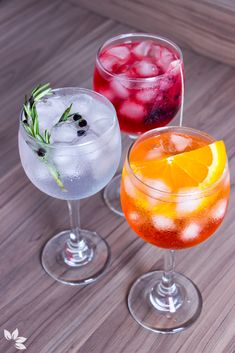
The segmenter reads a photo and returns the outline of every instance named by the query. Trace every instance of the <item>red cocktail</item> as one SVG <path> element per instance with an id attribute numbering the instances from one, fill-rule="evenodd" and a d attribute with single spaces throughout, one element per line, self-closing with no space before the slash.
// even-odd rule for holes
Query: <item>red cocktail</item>
<path id="1" fill-rule="evenodd" d="M 100 49 L 97 55 L 96 65 L 94 75 L 94 89 L 98 92 L 106 96 L 114 105 L 116 109 L 120 125 L 122 131 L 129 134 L 136 135 L 140 134 L 154 128 L 165 126 L 174 118 L 180 107 L 182 98 L 183 66 L 183 61 L 180 49 L 173 43 L 168 40 L 153 35 L 143 34 L 127 34 L 113 38 L 105 43 Z"/>

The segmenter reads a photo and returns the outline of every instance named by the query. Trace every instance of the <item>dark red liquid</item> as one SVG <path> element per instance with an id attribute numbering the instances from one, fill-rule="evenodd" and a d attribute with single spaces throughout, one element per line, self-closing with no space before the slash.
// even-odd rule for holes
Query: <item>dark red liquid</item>
<path id="1" fill-rule="evenodd" d="M 151 129 L 167 125 L 173 119 L 180 108 L 182 91 L 181 64 L 177 53 L 168 48 L 159 45 L 152 40 L 145 40 L 140 42 L 123 43 L 112 45 L 102 50 L 99 56 L 100 63 L 96 65 L 94 73 L 94 90 L 106 96 L 115 106 L 121 130 L 124 132 L 132 134 L 140 134 Z"/>

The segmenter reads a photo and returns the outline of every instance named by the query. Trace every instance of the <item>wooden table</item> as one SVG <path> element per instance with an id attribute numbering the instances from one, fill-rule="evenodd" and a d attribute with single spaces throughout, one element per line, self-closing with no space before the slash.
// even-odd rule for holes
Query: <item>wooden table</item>
<path id="1" fill-rule="evenodd" d="M 1 234 L 0 253 L 0 353 L 16 353 L 13 343 L 3 339 L 3 328 L 12 331 L 18 327 L 21 336 L 27 337 L 27 352 L 36 353 L 235 353 L 235 281 L 234 192 L 235 128 L 234 124 L 235 108 L 235 69 L 184 49 L 184 55 L 186 71 L 186 98 L 184 124 L 203 130 L 225 140 L 230 160 L 232 187 L 230 207 L 224 222 L 215 236 L 203 244 L 190 250 L 177 252 L 177 269 L 191 278 L 201 290 L 204 301 L 203 311 L 198 321 L 189 329 L 182 333 L 168 336 L 151 333 L 140 327 L 132 318 L 127 310 L 126 297 L 131 284 L 140 275 L 153 269 L 162 268 L 162 251 L 145 243 L 132 232 L 124 219 L 113 214 L 104 204 L 100 193 L 82 203 L 82 222 L 84 227 L 98 232 L 106 238 L 112 249 L 111 265 L 106 275 L 96 284 L 84 287 L 71 287 L 58 284 L 44 272 L 40 263 L 40 252 L 44 244 L 54 233 L 67 227 L 68 223 L 66 203 L 49 197 L 38 190 L 29 182 L 20 164 L 17 145 L 18 118 L 24 95 L 40 82 L 51 82 L 53 87 L 72 86 L 90 87 L 95 55 L 100 44 L 113 35 L 134 30 L 127 26 L 80 8 L 69 1 L 1 0 L 0 5 L 0 90 L 1 109 L 0 190 L 0 230 Z"/>

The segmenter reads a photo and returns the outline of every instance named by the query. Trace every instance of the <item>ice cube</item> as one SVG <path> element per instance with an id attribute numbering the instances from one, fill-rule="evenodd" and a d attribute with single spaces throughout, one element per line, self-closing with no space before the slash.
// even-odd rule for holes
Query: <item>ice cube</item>
<path id="1" fill-rule="evenodd" d="M 124 187 L 126 192 L 130 197 L 135 198 L 136 196 L 136 192 L 135 188 L 132 183 L 129 177 L 127 176 L 123 178 Z"/>
<path id="2" fill-rule="evenodd" d="M 77 129 L 74 123 L 68 121 L 66 122 L 62 122 L 54 126 L 51 131 L 51 139 L 52 143 L 73 143 L 77 138 Z"/>
<path id="3" fill-rule="evenodd" d="M 155 198 L 154 199 L 154 194 L 153 197 L 147 196 L 146 198 L 148 206 L 152 208 L 159 205 L 160 201 Z"/>
<path id="4" fill-rule="evenodd" d="M 158 45 L 153 44 L 151 47 L 151 48 L 149 52 L 149 56 L 155 59 L 155 60 L 159 60 L 161 55 L 161 47 Z"/>
<path id="5" fill-rule="evenodd" d="M 172 53 L 166 48 L 162 48 L 161 51 L 161 56 L 159 62 L 158 60 L 158 65 L 166 72 L 171 62 L 174 61 L 174 57 Z"/>
<path id="6" fill-rule="evenodd" d="M 173 70 L 174 74 L 176 74 L 180 73 L 180 60 L 175 60 L 171 62 L 168 67 L 167 72 L 168 72 Z"/>
<path id="7" fill-rule="evenodd" d="M 65 111 L 66 107 L 61 99 L 57 97 L 50 97 L 46 99 L 38 102 L 37 103 L 36 105 L 38 116 L 40 133 L 41 131 L 42 135 L 47 128 L 50 131 L 54 124 L 55 125 L 59 120 L 59 119 L 63 113 Z"/>
<path id="8" fill-rule="evenodd" d="M 96 134 L 100 136 L 101 135 L 110 128 L 112 124 L 112 120 L 110 119 L 105 118 L 103 119 L 97 119 L 94 121 L 92 123 L 89 129 L 93 129 L 91 130 Z"/>
<path id="9" fill-rule="evenodd" d="M 172 80 L 170 80 L 169 81 L 168 76 L 166 76 L 160 79 L 158 85 L 159 83 L 159 90 L 164 91 L 165 91 L 169 90 L 172 86 L 173 84 Z"/>
<path id="10" fill-rule="evenodd" d="M 127 100 L 123 102 L 119 110 L 119 112 L 120 114 L 125 116 L 130 119 L 132 119 L 137 122 L 140 122 L 145 118 L 146 114 L 146 110 L 144 106 L 140 104 L 133 100 Z"/>
<path id="11" fill-rule="evenodd" d="M 152 221 L 154 226 L 155 227 L 161 231 L 172 231 L 176 230 L 176 226 L 173 220 L 173 219 L 170 218 L 162 215 L 155 215 L 152 217 Z"/>
<path id="12" fill-rule="evenodd" d="M 192 240 L 199 236 L 201 230 L 201 226 L 197 223 L 193 222 L 186 226 L 182 232 L 182 236 L 183 240 Z"/>
<path id="13" fill-rule="evenodd" d="M 39 163 L 35 163 L 34 165 L 33 172 L 35 179 L 41 181 L 39 180 L 44 180 L 49 179 L 50 181 L 51 175 L 48 169 L 47 165 L 40 161 Z"/>
<path id="14" fill-rule="evenodd" d="M 128 218 L 132 221 L 140 223 L 138 222 L 140 222 L 142 217 L 141 218 L 140 214 L 135 211 L 132 211 L 128 213 Z"/>
<path id="15" fill-rule="evenodd" d="M 130 51 L 126 45 L 118 45 L 106 50 L 105 54 L 108 55 L 114 56 L 121 60 L 126 62 L 129 59 L 130 55 Z"/>
<path id="16" fill-rule="evenodd" d="M 103 151 L 103 140 L 99 138 L 99 136 L 97 132 L 91 127 L 89 127 L 89 128 L 84 135 L 80 136 L 75 140 L 74 139 L 74 144 L 78 144 L 83 148 L 82 151 L 82 155 L 85 159 L 88 164 L 89 160 L 90 162 L 94 163 L 94 161 L 100 158 L 101 158 Z"/>
<path id="17" fill-rule="evenodd" d="M 136 95 L 137 100 L 143 103 L 148 103 L 152 102 L 155 98 L 157 94 L 157 91 L 153 89 L 146 89 L 139 90 Z"/>
<path id="18" fill-rule="evenodd" d="M 145 178 L 144 180 L 146 184 L 155 189 L 161 191 L 166 192 L 170 192 L 171 190 L 171 189 L 163 180 L 157 179 L 151 179 Z"/>
<path id="19" fill-rule="evenodd" d="M 118 63 L 118 58 L 112 56 L 108 56 L 104 55 L 100 57 L 100 61 L 102 65 L 107 71 L 112 72 L 114 69 L 115 65 L 119 64 Z"/>
<path id="20" fill-rule="evenodd" d="M 217 203 L 212 210 L 211 215 L 211 217 L 215 220 L 221 220 L 224 216 L 226 211 L 227 205 L 227 200 L 225 199 L 223 200 L 221 200 L 218 202 Z"/>
<path id="21" fill-rule="evenodd" d="M 137 62 L 133 65 L 132 69 L 138 76 L 139 77 L 143 78 L 148 77 L 153 77 L 158 75 L 159 73 L 159 71 L 156 65 L 155 65 L 151 62 L 146 60 L 142 60 L 138 62 Z"/>
<path id="22" fill-rule="evenodd" d="M 71 177 L 78 176 L 79 169 L 78 164 L 78 158 L 76 154 L 76 150 L 75 146 L 73 151 L 70 150 L 70 148 L 71 147 L 62 149 L 63 148 L 59 147 L 53 150 L 52 159 L 53 164 L 57 169 L 58 172 L 62 175 L 68 176 Z"/>
<path id="23" fill-rule="evenodd" d="M 161 147 L 157 148 L 155 148 L 148 152 L 147 153 L 145 158 L 147 159 L 145 160 L 156 160 L 161 158 L 163 154 L 163 151 Z"/>
<path id="24" fill-rule="evenodd" d="M 186 201 L 179 201 L 176 205 L 176 211 L 181 215 L 190 213 L 197 210 L 202 201 L 200 200 L 202 199 L 190 199 Z"/>
<path id="25" fill-rule="evenodd" d="M 94 149 L 96 149 L 96 146 L 92 147 L 92 145 L 98 144 L 99 140 L 99 136 L 97 132 L 95 131 L 94 126 L 89 126 L 88 131 L 87 129 L 86 134 L 77 137 L 76 144 L 86 144 L 87 146 L 90 145 L 90 147 L 87 147 L 87 148 L 86 152 L 90 152 L 91 148 Z"/>
<path id="26" fill-rule="evenodd" d="M 192 139 L 188 137 L 187 138 L 180 135 L 174 134 L 171 135 L 171 140 L 173 143 L 177 152 L 181 152 L 185 150 L 185 149 L 191 145 L 192 141 Z"/>
<path id="27" fill-rule="evenodd" d="M 136 56 L 141 57 L 147 56 L 152 46 L 152 41 L 150 40 L 146 40 L 144 41 L 143 41 L 135 46 L 132 50 L 132 51 Z"/>
<path id="28" fill-rule="evenodd" d="M 111 81 L 110 86 L 110 90 L 118 97 L 124 99 L 129 97 L 129 90 L 123 85 L 121 81 L 115 79 Z"/>
<path id="29" fill-rule="evenodd" d="M 90 111 L 91 110 L 94 103 L 94 99 L 90 96 L 86 94 L 79 94 L 68 97 L 65 97 L 64 101 L 67 108 L 72 102 L 71 113 L 78 113 L 82 115 L 82 116 L 86 116 Z"/>
<path id="30" fill-rule="evenodd" d="M 101 119 L 106 119 L 110 120 L 110 124 L 113 120 L 114 111 L 108 106 L 103 103 L 104 102 L 95 101 L 95 102 L 92 107 L 92 108 L 89 112 L 89 114 L 85 115 L 85 117 L 89 125 L 95 130 L 94 121 Z"/>

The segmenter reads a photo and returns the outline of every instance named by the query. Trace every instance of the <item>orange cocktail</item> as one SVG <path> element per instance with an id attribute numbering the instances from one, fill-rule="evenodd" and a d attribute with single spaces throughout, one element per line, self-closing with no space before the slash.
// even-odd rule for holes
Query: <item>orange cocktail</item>
<path id="1" fill-rule="evenodd" d="M 165 271 L 155 271 L 143 275 L 132 285 L 128 298 L 129 310 L 136 321 L 144 327 L 153 331 L 164 333 L 182 331 L 194 322 L 200 314 L 202 306 L 202 299 L 199 291 L 193 282 L 182 274 L 174 272 L 174 250 L 192 247 L 202 242 L 212 235 L 222 222 L 227 209 L 230 189 L 229 173 L 225 146 L 223 140 L 217 141 L 212 137 L 202 132 L 184 127 L 168 127 L 152 130 L 142 135 L 133 145 L 130 149 L 123 169 L 121 189 L 121 201 L 124 214 L 131 228 L 145 241 L 162 248 L 169 249 L 168 254 L 165 258 Z"/>
<path id="2" fill-rule="evenodd" d="M 181 249 L 193 246 L 203 241 L 213 234 L 221 223 L 227 208 L 229 193 L 229 173 L 226 169 L 226 157 L 221 163 L 214 175 L 208 176 L 213 153 L 224 153 L 224 145 L 222 141 L 214 142 L 205 134 L 198 135 L 193 132 L 177 132 L 177 129 L 170 128 L 158 133 L 151 133 L 137 142 L 130 151 L 129 157 L 130 167 L 126 164 L 123 171 L 123 179 L 121 196 L 123 210 L 127 220 L 134 231 L 146 241 L 162 248 L 175 249 Z M 222 178 L 215 186 L 213 182 L 219 172 Z M 212 150 L 207 146 L 213 142 Z M 203 180 L 208 177 L 207 181 Z M 184 152 L 195 151 L 188 153 Z"/>

